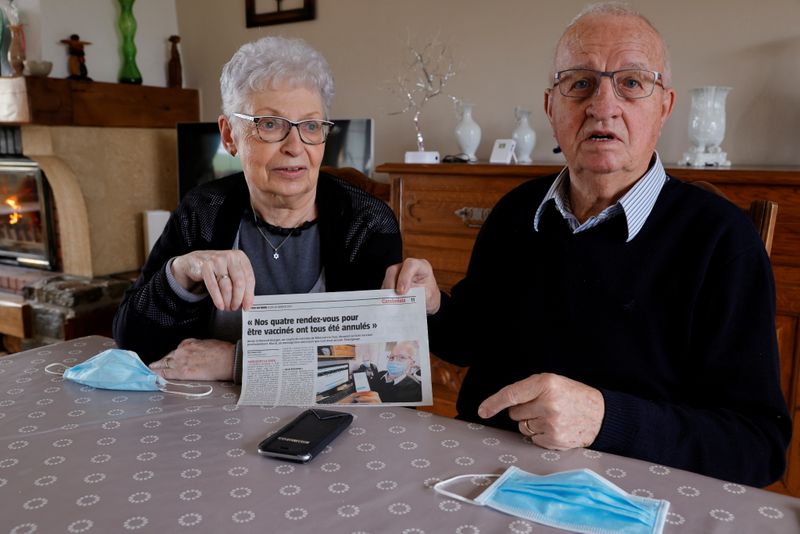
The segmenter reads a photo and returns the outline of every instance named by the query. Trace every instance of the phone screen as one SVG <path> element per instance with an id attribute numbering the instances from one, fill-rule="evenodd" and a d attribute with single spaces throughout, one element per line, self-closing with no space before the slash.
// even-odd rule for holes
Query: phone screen
<path id="1" fill-rule="evenodd" d="M 355 392 L 360 392 L 371 391 L 370 387 L 366 372 L 353 372 L 352 375 L 354 381 L 355 387 Z"/>
<path id="2" fill-rule="evenodd" d="M 307 462 L 317 454 L 340 433 L 349 425 L 353 418 L 350 413 L 316 409 L 311 409 L 304 412 L 294 420 L 260 443 L 258 449 L 259 454 L 292 460 L 300 462 Z"/>

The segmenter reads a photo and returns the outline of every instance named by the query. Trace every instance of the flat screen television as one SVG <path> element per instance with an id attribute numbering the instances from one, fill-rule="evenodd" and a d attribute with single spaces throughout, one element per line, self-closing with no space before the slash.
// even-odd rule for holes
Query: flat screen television
<path id="1" fill-rule="evenodd" d="M 222 146 L 217 123 L 213 122 L 177 123 L 178 187 L 179 199 L 197 185 L 241 171 L 240 159 L 229 155 Z M 374 151 L 374 121 L 370 118 L 363 119 L 333 119 L 335 125 L 331 131 L 326 142 L 322 165 L 334 167 L 354 167 L 366 175 L 371 177 L 374 167 L 373 157 Z"/>

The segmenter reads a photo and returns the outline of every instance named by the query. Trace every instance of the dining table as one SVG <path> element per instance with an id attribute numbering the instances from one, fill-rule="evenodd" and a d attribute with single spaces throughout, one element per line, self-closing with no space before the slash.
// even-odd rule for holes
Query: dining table
<path id="1" fill-rule="evenodd" d="M 398 406 L 335 407 L 353 414 L 353 423 L 310 462 L 303 464 L 258 455 L 257 444 L 304 411 L 303 406 L 238 406 L 239 386 L 228 382 L 207 382 L 214 390 L 205 397 L 189 398 L 167 392 L 95 389 L 44 370 L 56 361 L 70 367 L 116 345 L 109 337 L 89 336 L 0 357 L 0 531 L 15 534 L 45 533 L 188 532 L 474 534 L 564 532 L 560 530 L 436 493 L 435 483 L 459 475 L 474 475 L 448 489 L 473 498 L 511 465 L 539 475 L 587 468 L 631 494 L 669 501 L 664 533 L 800 533 L 800 499 L 671 467 L 585 448 L 557 451 L 540 448 L 521 434 Z"/>

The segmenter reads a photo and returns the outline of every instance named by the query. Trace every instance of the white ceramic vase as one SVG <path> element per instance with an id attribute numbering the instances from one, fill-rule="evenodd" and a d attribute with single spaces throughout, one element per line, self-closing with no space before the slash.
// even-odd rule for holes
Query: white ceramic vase
<path id="1" fill-rule="evenodd" d="M 731 91 L 731 87 L 708 86 L 691 89 L 691 105 L 688 130 L 689 137 L 693 147 L 685 154 L 681 163 L 697 167 L 710 166 L 730 166 L 726 153 L 721 150 L 720 146 L 724 138 L 726 125 L 726 119 L 725 108 L 727 95 Z"/>
<path id="2" fill-rule="evenodd" d="M 475 153 L 480 143 L 481 137 L 481 128 L 473 118 L 472 115 L 473 104 L 466 102 L 459 102 L 457 105 L 457 110 L 460 120 L 455 129 L 455 133 L 461 153 L 465 154 L 471 162 L 478 161 Z"/>
<path id="3" fill-rule="evenodd" d="M 511 137 L 516 141 L 515 149 L 515 154 L 517 163 L 527 164 L 532 162 L 531 155 L 534 149 L 536 141 L 536 135 L 529 123 L 530 111 L 515 106 L 514 111 L 517 123 L 517 125 Z"/>

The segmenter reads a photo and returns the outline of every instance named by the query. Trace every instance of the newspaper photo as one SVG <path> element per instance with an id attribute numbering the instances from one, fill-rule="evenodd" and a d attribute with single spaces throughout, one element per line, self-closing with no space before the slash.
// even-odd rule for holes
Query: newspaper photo
<path id="1" fill-rule="evenodd" d="M 390 290 L 385 290 L 257 296 L 251 309 L 242 313 L 243 376 L 239 405 L 303 406 L 340 404 L 369 406 L 394 405 L 415 406 L 432 404 L 431 376 L 424 289 L 416 288 L 401 296 Z"/>

